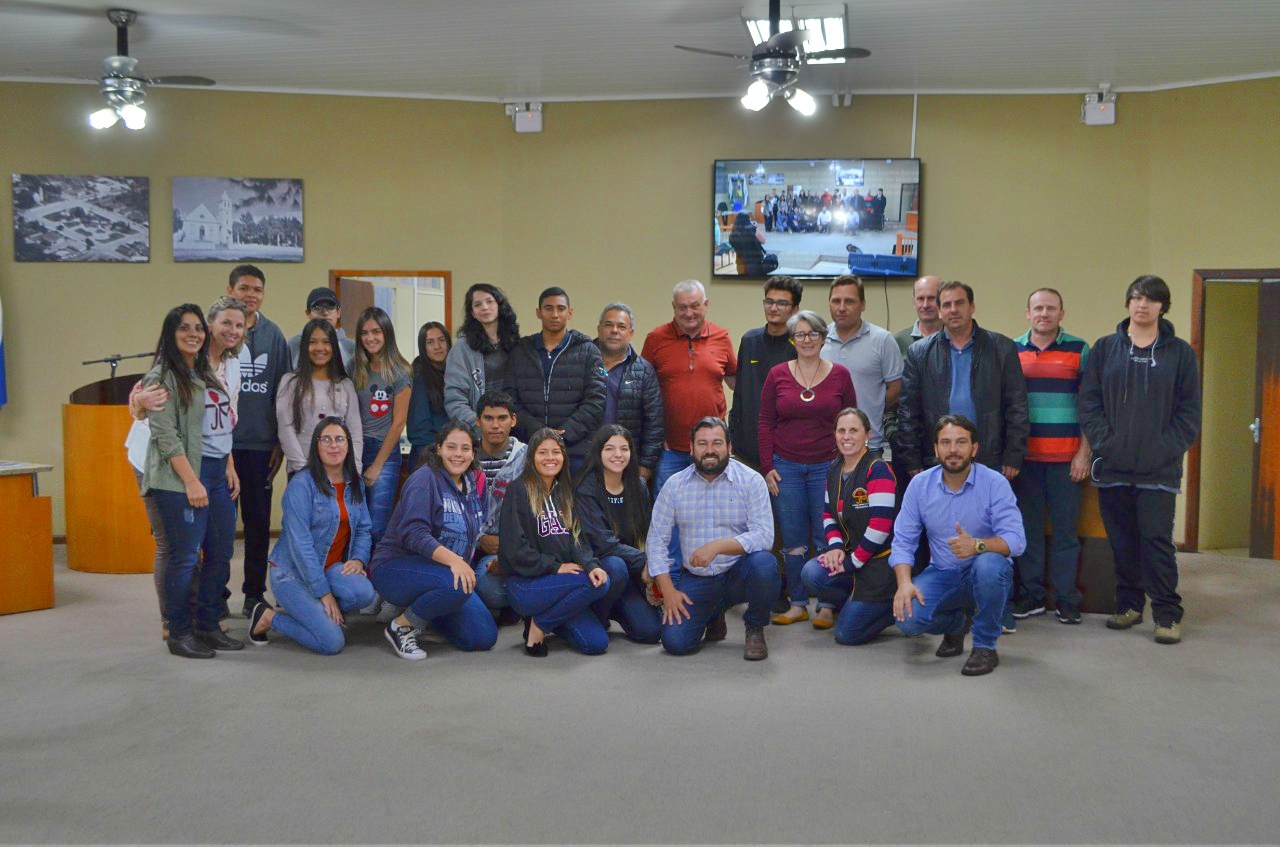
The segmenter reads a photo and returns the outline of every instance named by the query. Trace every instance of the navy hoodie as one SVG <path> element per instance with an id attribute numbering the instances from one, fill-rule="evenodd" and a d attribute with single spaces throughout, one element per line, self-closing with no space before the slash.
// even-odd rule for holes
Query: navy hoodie
<path id="1" fill-rule="evenodd" d="M 1161 317 L 1157 340 L 1148 348 L 1135 348 L 1128 335 L 1129 318 L 1119 323 L 1115 333 L 1096 340 L 1089 356 L 1079 390 L 1079 414 L 1083 430 L 1094 452 L 1093 480 L 1100 485 L 1132 485 L 1176 489 L 1180 486 L 1184 455 L 1197 438 L 1201 423 L 1201 401 L 1197 359 L 1189 344 L 1176 336 L 1173 325 Z"/>

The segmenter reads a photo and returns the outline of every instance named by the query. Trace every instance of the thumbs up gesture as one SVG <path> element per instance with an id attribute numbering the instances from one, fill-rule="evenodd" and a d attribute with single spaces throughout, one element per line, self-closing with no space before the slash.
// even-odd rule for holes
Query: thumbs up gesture
<path id="1" fill-rule="evenodd" d="M 948 539 L 948 543 L 953 554 L 959 558 L 964 559 L 972 557 L 976 554 L 975 545 L 975 539 L 966 532 L 958 521 L 955 525 L 957 535 Z"/>

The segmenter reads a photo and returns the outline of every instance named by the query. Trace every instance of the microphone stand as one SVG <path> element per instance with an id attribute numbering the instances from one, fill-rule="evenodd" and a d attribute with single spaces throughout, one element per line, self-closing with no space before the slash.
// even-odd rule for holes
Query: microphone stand
<path id="1" fill-rule="evenodd" d="M 122 360 L 155 357 L 155 352 L 153 351 L 134 354 L 117 354 L 94 360 L 83 361 L 81 365 L 87 365 L 103 363 L 109 364 L 111 372 L 109 377 L 114 391 L 114 382 L 119 364 Z"/>

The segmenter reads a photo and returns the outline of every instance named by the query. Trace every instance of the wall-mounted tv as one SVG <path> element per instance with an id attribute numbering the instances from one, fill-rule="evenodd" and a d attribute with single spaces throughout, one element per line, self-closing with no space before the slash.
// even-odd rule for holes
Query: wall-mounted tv
<path id="1" fill-rule="evenodd" d="M 715 161 L 713 181 L 712 276 L 762 278 L 773 274 L 812 278 L 829 278 L 851 273 L 863 276 L 915 278 L 920 276 L 921 234 L 921 163 L 919 159 L 822 158 L 818 159 L 744 159 Z"/>

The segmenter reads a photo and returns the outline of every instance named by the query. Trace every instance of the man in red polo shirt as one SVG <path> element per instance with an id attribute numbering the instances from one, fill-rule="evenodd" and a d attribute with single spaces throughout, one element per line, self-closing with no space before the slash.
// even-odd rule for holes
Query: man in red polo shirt
<path id="1" fill-rule="evenodd" d="M 737 364 L 733 344 L 728 331 L 708 321 L 706 315 L 709 304 L 704 287 L 698 280 L 685 280 L 675 286 L 673 292 L 673 321 L 655 328 L 646 336 L 641 356 L 652 364 L 658 375 L 663 400 L 665 423 L 664 449 L 655 474 L 654 487 L 655 496 L 669 476 L 691 465 L 689 434 L 694 423 L 708 416 L 724 418 L 727 412 L 723 384 L 734 387 Z"/>

